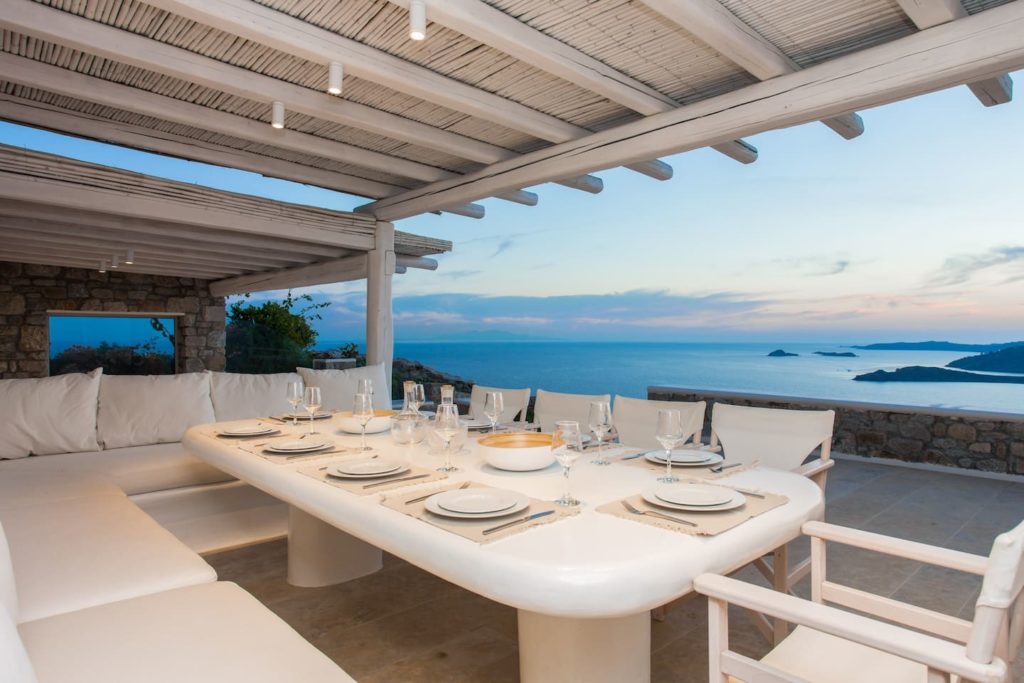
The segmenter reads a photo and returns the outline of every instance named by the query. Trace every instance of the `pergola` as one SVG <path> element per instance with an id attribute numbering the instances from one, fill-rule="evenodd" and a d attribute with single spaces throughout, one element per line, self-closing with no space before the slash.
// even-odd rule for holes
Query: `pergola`
<path id="1" fill-rule="evenodd" d="M 245 170 L 369 198 L 353 215 L 296 207 L 126 174 L 131 191 L 123 192 L 120 171 L 4 149 L 2 252 L 14 258 L 53 261 L 107 251 L 118 232 L 131 232 L 152 256 L 148 269 L 186 267 L 160 249 L 198 252 L 187 262 L 193 276 L 215 278 L 214 292 L 227 293 L 369 277 L 370 335 L 390 346 L 390 273 L 405 266 L 431 266 L 421 257 L 448 249 L 446 243 L 396 233 L 389 222 L 432 211 L 483 217 L 482 197 L 534 206 L 539 194 L 526 189 L 551 181 L 590 194 L 604 187 L 596 171 L 621 166 L 659 181 L 672 177 L 672 169 L 657 157 L 709 146 L 743 164 L 757 160 L 757 150 L 741 138 L 768 130 L 819 121 L 847 140 L 865 131 L 857 111 L 965 83 L 985 107 L 1009 101 L 1013 90 L 1007 72 L 1024 67 L 1024 2 L 1017 0 L 488 0 L 5 0 L 0 6 L 0 118 L 115 144 Z M 132 214 L 131 205 L 156 205 L 156 195 L 168 205 L 145 216 Z M 231 221 L 242 206 L 258 215 Z M 220 251 L 207 249 L 216 234 Z M 18 178 L 27 167 L 35 178 Z"/>

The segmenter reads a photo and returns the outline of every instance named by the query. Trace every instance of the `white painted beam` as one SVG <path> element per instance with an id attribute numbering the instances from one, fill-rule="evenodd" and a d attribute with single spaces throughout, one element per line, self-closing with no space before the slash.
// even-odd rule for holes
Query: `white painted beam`
<path id="1" fill-rule="evenodd" d="M 456 215 L 469 218 L 480 219 L 484 218 L 486 210 L 484 206 L 476 203 L 466 203 L 466 204 L 444 207 L 442 211 Z"/>
<path id="2" fill-rule="evenodd" d="M 17 233 L 13 234 L 0 230 L 3 242 L 0 252 L 8 250 L 34 251 L 44 255 L 55 255 L 73 257 L 88 257 L 97 262 L 102 259 L 109 261 L 115 253 L 123 261 L 124 249 L 110 249 L 98 244 L 89 245 L 61 243 L 56 244 L 51 240 Z M 135 265 L 153 265 L 165 267 L 181 266 L 187 268 L 223 274 L 240 273 L 264 269 L 240 259 L 231 260 L 196 257 L 184 258 L 138 247 L 135 251 Z"/>
<path id="3" fill-rule="evenodd" d="M 436 271 L 439 265 L 437 260 L 432 258 L 406 256 L 398 255 L 396 258 L 396 267 L 411 268 Z"/>
<path id="4" fill-rule="evenodd" d="M 366 356 L 367 364 L 384 363 L 387 387 L 376 389 L 379 391 L 390 390 L 392 375 L 392 364 L 394 352 L 393 293 L 393 276 L 396 267 L 395 240 L 395 232 L 393 224 L 386 222 L 378 222 L 376 230 L 376 248 L 366 255 L 367 279 L 366 332 Z"/>
<path id="5" fill-rule="evenodd" d="M 529 186 L 553 178 L 629 163 L 655 156 L 678 153 L 764 131 L 792 126 L 858 109 L 877 106 L 965 83 L 984 79 L 1024 67 L 1024 2 L 1014 2 L 985 12 L 729 93 L 567 143 L 531 153 L 513 161 L 497 164 L 454 181 L 441 182 L 374 203 L 364 208 L 380 219 L 393 220 L 454 203 L 469 201 L 514 187 Z"/>
<path id="6" fill-rule="evenodd" d="M 919 29 L 923 30 L 969 16 L 959 0 L 897 0 L 898 4 Z M 980 102 L 986 107 L 1007 103 L 1012 100 L 1012 79 L 1006 74 L 999 74 L 992 77 L 968 83 L 968 87 Z"/>
<path id="7" fill-rule="evenodd" d="M 496 195 L 496 198 L 515 203 L 527 206 L 536 206 L 539 202 L 539 196 L 535 193 L 523 190 L 518 190 Z"/>
<path id="8" fill-rule="evenodd" d="M 641 0 L 644 4 L 684 29 L 725 57 L 761 80 L 766 80 L 797 71 L 800 67 L 779 49 L 716 0 Z M 849 113 L 822 122 L 846 139 L 850 139 L 863 133 L 863 122 L 857 114 Z"/>
<path id="9" fill-rule="evenodd" d="M 72 267 L 90 270 L 97 270 L 99 265 L 97 260 L 79 257 L 66 257 L 34 252 L 18 252 L 11 250 L 0 250 L 0 261 L 4 261 Z M 179 277 L 191 277 L 206 280 L 223 278 L 224 273 L 211 273 L 193 270 L 186 267 L 176 266 L 168 268 L 153 266 L 142 266 L 137 264 L 132 266 L 121 266 L 117 271 L 163 275 L 169 275 Z"/>
<path id="10" fill-rule="evenodd" d="M 276 290 L 363 279 L 367 276 L 367 258 L 364 253 L 340 259 L 291 268 L 250 274 L 221 280 L 211 283 L 210 290 L 214 296 L 224 296 L 249 292 Z"/>

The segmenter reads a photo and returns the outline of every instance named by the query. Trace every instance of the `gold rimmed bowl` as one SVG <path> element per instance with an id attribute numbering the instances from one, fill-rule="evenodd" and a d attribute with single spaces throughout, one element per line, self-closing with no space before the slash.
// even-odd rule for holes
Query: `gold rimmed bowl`
<path id="1" fill-rule="evenodd" d="M 388 431 L 391 426 L 391 418 L 397 413 L 392 410 L 375 410 L 374 415 L 367 424 L 366 429 L 366 434 L 373 434 Z M 341 411 L 336 414 L 337 422 L 339 426 L 343 431 L 354 434 L 361 434 L 361 426 L 359 421 L 353 416 L 352 411 Z"/>
<path id="2" fill-rule="evenodd" d="M 533 432 L 506 432 L 484 435 L 478 442 L 483 459 L 488 464 L 498 469 L 512 471 L 531 471 L 543 469 L 554 463 L 555 459 L 551 449 L 551 435 Z"/>

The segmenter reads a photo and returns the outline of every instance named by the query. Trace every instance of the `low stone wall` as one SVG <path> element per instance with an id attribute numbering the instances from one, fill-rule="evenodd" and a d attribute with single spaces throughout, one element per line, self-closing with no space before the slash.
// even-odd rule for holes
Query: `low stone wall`
<path id="1" fill-rule="evenodd" d="M 705 425 L 705 438 L 709 437 L 712 404 L 717 401 L 738 405 L 790 409 L 833 409 L 836 413 L 833 448 L 835 452 L 921 463 L 927 463 L 1000 473 L 1024 474 L 1024 415 L 937 409 L 922 407 L 821 400 L 654 386 L 648 388 L 648 399 L 708 402 Z"/>
<path id="2" fill-rule="evenodd" d="M 0 262 L 0 378 L 45 377 L 48 373 L 49 343 L 49 311 L 109 312 L 113 315 L 120 313 L 144 312 L 182 314 L 175 316 L 176 368 L 178 372 L 224 369 L 225 317 L 224 299 L 210 295 L 207 281 L 195 279 L 111 271 L 104 273 L 91 270 L 6 262 Z"/>

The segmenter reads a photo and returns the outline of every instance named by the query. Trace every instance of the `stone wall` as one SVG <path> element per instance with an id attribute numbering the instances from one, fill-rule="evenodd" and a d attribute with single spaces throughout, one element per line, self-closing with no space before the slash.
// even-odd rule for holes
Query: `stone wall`
<path id="1" fill-rule="evenodd" d="M 711 408 L 715 401 L 739 405 L 791 409 L 831 409 L 836 411 L 833 451 L 875 458 L 897 459 L 908 462 L 927 463 L 1001 473 L 1024 474 L 1024 415 L 936 409 L 921 407 L 820 400 L 663 387 L 648 387 L 648 398 L 658 400 L 707 401 L 705 439 L 710 435 Z"/>
<path id="2" fill-rule="evenodd" d="M 0 262 L 0 378 L 45 377 L 48 373 L 49 329 L 48 310 L 73 311 L 106 311 L 112 314 L 137 312 L 180 313 L 175 319 L 176 368 L 178 372 L 224 369 L 225 307 L 223 298 L 211 296 L 205 280 L 112 271 L 103 273 L 93 270 L 4 262 Z"/>

